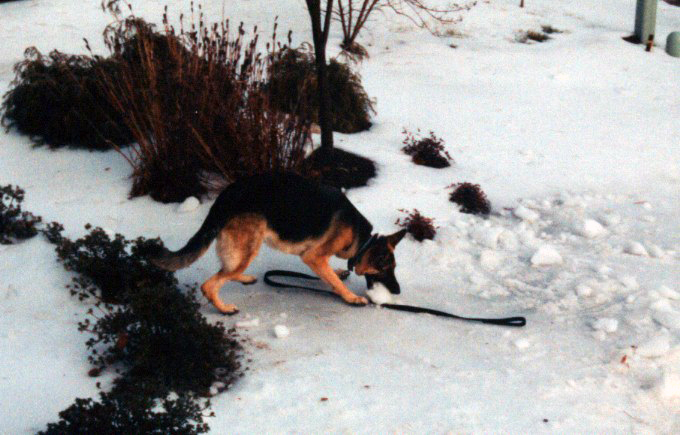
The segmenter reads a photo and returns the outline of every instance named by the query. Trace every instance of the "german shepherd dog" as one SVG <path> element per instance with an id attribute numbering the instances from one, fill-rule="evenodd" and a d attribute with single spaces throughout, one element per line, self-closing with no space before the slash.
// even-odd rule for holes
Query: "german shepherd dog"
<path id="1" fill-rule="evenodd" d="M 388 236 L 372 235 L 372 225 L 337 188 L 319 185 L 294 174 L 274 172 L 243 178 L 231 184 L 219 195 L 197 233 L 176 253 L 165 249 L 151 260 L 157 266 L 172 271 L 189 266 L 206 252 L 213 240 L 217 238 L 216 250 L 223 268 L 201 286 L 202 293 L 223 314 L 234 314 L 238 312 L 236 305 L 223 303 L 219 297 L 219 290 L 227 281 L 237 281 L 244 284 L 254 284 L 257 278 L 243 273 L 256 256 L 263 241 L 281 251 L 300 256 L 303 262 L 349 304 L 366 305 L 368 300 L 349 290 L 328 263 L 333 254 L 348 261 L 348 267 L 366 278 L 368 289 L 376 282 L 382 283 L 392 294 L 400 294 L 400 287 L 394 275 L 395 266 L 394 249 L 407 231 L 403 230 Z"/>

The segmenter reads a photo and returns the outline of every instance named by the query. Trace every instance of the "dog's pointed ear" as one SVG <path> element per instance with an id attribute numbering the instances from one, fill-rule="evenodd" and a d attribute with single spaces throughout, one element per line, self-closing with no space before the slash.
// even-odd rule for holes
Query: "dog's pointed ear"
<path id="1" fill-rule="evenodd" d="M 407 233 L 408 232 L 405 228 L 393 234 L 387 236 L 387 243 L 389 248 L 393 250 L 396 246 L 403 238 Z"/>

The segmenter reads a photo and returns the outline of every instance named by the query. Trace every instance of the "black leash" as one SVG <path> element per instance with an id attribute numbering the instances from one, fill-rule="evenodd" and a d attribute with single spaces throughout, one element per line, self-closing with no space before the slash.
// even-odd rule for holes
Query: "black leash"
<path id="1" fill-rule="evenodd" d="M 395 310 L 416 313 L 423 313 L 466 321 L 477 322 L 502 326 L 521 327 L 525 326 L 526 322 L 525 317 L 489 318 L 478 318 L 464 317 L 441 311 L 432 309 L 407 305 L 393 304 L 381 304 L 380 307 Z M 316 288 L 283 283 L 274 281 L 270 278 L 274 276 L 298 278 L 312 280 L 319 280 L 319 278 L 304 273 L 280 270 L 272 270 L 265 273 L 264 278 L 264 282 L 272 287 L 283 288 L 292 288 L 308 290 L 328 295 L 335 295 L 335 293 L 327 290 Z"/>

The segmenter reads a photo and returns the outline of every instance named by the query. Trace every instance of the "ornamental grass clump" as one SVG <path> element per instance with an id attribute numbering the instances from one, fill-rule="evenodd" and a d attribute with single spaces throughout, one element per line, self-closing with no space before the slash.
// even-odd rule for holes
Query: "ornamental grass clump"
<path id="1" fill-rule="evenodd" d="M 435 237 L 437 227 L 434 226 L 434 219 L 423 216 L 417 209 L 414 209 L 410 212 L 404 209 L 399 209 L 400 212 L 407 214 L 407 217 L 397 219 L 395 224 L 407 230 L 417 241 L 421 242 L 426 239 L 431 240 Z"/>
<path id="2" fill-rule="evenodd" d="M 445 149 L 443 139 L 436 137 L 431 130 L 428 137 L 421 137 L 419 128 L 415 135 L 404 128 L 403 133 L 405 137 L 403 141 L 404 146 L 402 150 L 404 153 L 411 156 L 413 163 L 434 168 L 442 168 L 449 167 L 453 161 L 450 155 Z"/>
<path id="3" fill-rule="evenodd" d="M 200 11 L 197 22 L 190 22 L 190 29 L 185 29 L 182 18 L 179 31 L 171 26 L 164 14 L 163 31 L 135 16 L 116 22 L 105 30 L 105 44 L 122 66 L 117 76 L 113 77 L 102 71 L 101 78 L 109 102 L 122 116 L 138 144 L 127 156 L 133 168 L 131 196 L 148 195 L 161 202 L 174 202 L 215 190 L 241 177 L 271 170 L 297 170 L 304 157 L 304 149 L 309 140 L 309 122 L 282 112 L 273 106 L 265 89 L 265 76 L 270 57 L 259 52 L 257 28 L 249 41 L 242 23 L 233 35 L 228 21 L 207 26 Z M 276 27 L 272 40 L 266 47 L 271 51 L 276 44 Z"/>
<path id="4" fill-rule="evenodd" d="M 128 145 L 134 140 L 130 130 L 123 122 L 121 114 L 108 103 L 97 72 L 105 71 L 114 81 L 117 76 L 119 65 L 116 61 L 93 56 L 68 55 L 55 50 L 45 56 L 34 47 L 29 47 L 25 52 L 23 61 L 15 65 L 15 79 L 11 82 L 9 91 L 3 96 L 1 122 L 7 129 L 14 128 L 19 132 L 30 136 L 39 144 L 45 144 L 51 148 L 57 148 L 66 146 L 94 150 L 104 150 Z"/>
<path id="5" fill-rule="evenodd" d="M 450 201 L 460 205 L 460 211 L 464 213 L 487 215 L 491 212 L 491 206 L 485 194 L 478 184 L 474 184 L 467 182 L 452 184 L 450 187 L 455 188 L 450 195 Z"/>
<path id="6" fill-rule="evenodd" d="M 318 115 L 319 107 L 314 53 L 308 48 L 303 47 L 295 49 L 286 47 L 272 54 L 267 87 L 272 101 L 280 110 L 297 115 L 318 125 Z M 330 90 L 330 114 L 333 130 L 343 133 L 353 133 L 366 130 L 371 127 L 370 114 L 375 112 L 374 105 L 361 84 L 361 77 L 350 69 L 349 65 L 331 59 L 327 68 L 328 85 Z"/>
<path id="7" fill-rule="evenodd" d="M 18 186 L 7 185 L 0 187 L 0 244 L 13 244 L 20 240 L 31 238 L 36 235 L 38 231 L 36 225 L 41 222 L 41 218 L 36 216 L 29 212 L 23 211 L 21 205 L 24 199 L 25 191 Z"/>

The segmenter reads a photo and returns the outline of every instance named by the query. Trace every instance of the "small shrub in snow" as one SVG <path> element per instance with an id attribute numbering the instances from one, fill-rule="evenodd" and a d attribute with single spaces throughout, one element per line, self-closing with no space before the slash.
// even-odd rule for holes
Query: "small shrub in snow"
<path id="1" fill-rule="evenodd" d="M 460 211 L 464 213 L 488 215 L 491 210 L 491 206 L 485 194 L 478 184 L 473 184 L 468 182 L 464 182 L 451 185 L 454 189 L 450 196 L 450 201 L 460 205 Z"/>
<path id="2" fill-rule="evenodd" d="M 74 242 L 62 235 L 63 227 L 53 222 L 44 232 L 48 239 L 57 245 L 57 252 L 66 269 L 79 273 L 69 288 L 81 301 L 94 299 L 94 305 L 88 312 L 89 316 L 79 323 L 79 330 L 93 335 L 86 343 L 90 353 L 89 360 L 95 367 L 89 372 L 94 377 L 107 367 L 115 367 L 120 376 L 114 380 L 112 392 L 103 394 L 100 402 L 81 399 L 60 414 L 62 420 L 48 427 L 48 433 L 90 433 L 87 429 L 95 425 L 102 426 L 96 433 L 166 433 L 193 433 L 204 432 L 208 427 L 202 423 L 197 395 L 207 395 L 219 384 L 218 392 L 227 388 L 242 374 L 239 359 L 241 348 L 232 329 L 227 331 L 221 323 L 209 324 L 199 311 L 200 306 L 193 295 L 180 291 L 172 274 L 158 269 L 147 261 L 147 255 L 154 253 L 162 246 L 159 241 L 140 238 L 132 242 L 117 234 L 112 240 L 102 228 L 92 229 L 88 235 Z M 157 412 L 154 398 L 166 398 L 170 392 L 179 393 L 179 400 L 164 400 L 164 412 Z"/>
<path id="3" fill-rule="evenodd" d="M 106 100 L 104 91 L 99 80 L 97 71 L 106 71 L 112 78 L 117 76 L 119 65 L 116 61 L 97 57 L 70 55 L 55 51 L 43 56 L 36 48 L 32 47 L 25 51 L 25 59 L 14 67 L 16 75 L 9 90 L 4 96 L 2 106 L 2 125 L 33 137 L 41 144 L 46 144 L 52 148 L 67 146 L 97 150 L 111 149 L 112 144 L 123 147 L 133 141 L 132 133 L 124 124 L 121 117 Z"/>
<path id="4" fill-rule="evenodd" d="M 371 178 L 376 177 L 376 168 L 375 164 L 372 160 L 344 150 L 336 147 L 329 150 L 318 148 L 307 157 L 303 164 L 303 173 L 306 177 L 314 179 L 321 183 L 333 186 L 339 188 L 349 188 L 365 186 Z"/>
<path id="5" fill-rule="evenodd" d="M 193 295 L 184 293 L 176 287 L 163 284 L 150 284 L 127 296 L 125 304 L 114 306 L 98 303 L 94 306 L 103 314 L 95 316 L 94 310 L 90 310 L 91 317 L 79 323 L 80 330 L 94 335 L 87 342 L 87 347 L 91 350 L 90 361 L 96 368 L 94 374 L 112 365 L 123 368 L 123 377 L 114 382 L 120 388 L 136 391 L 142 387 L 145 394 L 162 397 L 172 391 L 207 395 L 212 383 L 220 382 L 227 388 L 236 380 L 240 372 L 238 357 L 240 346 L 234 337 L 234 331 L 227 331 L 221 323 L 209 324 L 199 311 L 200 306 Z"/>
<path id="6" fill-rule="evenodd" d="M 426 239 L 432 240 L 436 234 L 436 228 L 434 225 L 434 219 L 423 216 L 417 209 L 414 209 L 410 212 L 404 209 L 400 209 L 399 211 L 408 215 L 402 219 L 397 219 L 396 224 L 404 228 L 418 241 L 422 241 Z"/>
<path id="7" fill-rule="evenodd" d="M 538 31 L 529 30 L 531 31 L 524 31 L 518 32 L 515 36 L 515 41 L 522 43 L 529 43 L 529 41 L 544 42 L 552 38 L 546 34 Z"/>
<path id="8" fill-rule="evenodd" d="M 7 185 L 0 188 L 0 244 L 12 244 L 18 240 L 30 238 L 37 234 L 36 224 L 41 223 L 41 218 L 35 216 L 29 212 L 22 211 L 21 204 L 23 202 L 25 192 L 18 186 Z"/>
<path id="9" fill-rule="evenodd" d="M 47 238 L 56 245 L 56 251 L 59 259 L 67 270 L 75 272 L 80 275 L 75 278 L 71 289 L 73 294 L 79 294 L 81 298 L 93 297 L 107 303 L 119 303 L 124 302 L 126 295 L 137 292 L 145 286 L 161 284 L 176 285 L 176 281 L 172 273 L 158 268 L 147 260 L 146 255 L 161 249 L 163 243 L 158 239 L 148 240 L 144 238 L 133 240 L 126 240 L 121 234 L 116 234 L 113 239 L 100 227 L 92 229 L 89 225 L 85 227 L 91 232 L 82 238 L 73 241 L 61 235 L 64 227 L 57 223 L 50 223 L 45 231 Z"/>
<path id="10" fill-rule="evenodd" d="M 276 107 L 286 112 L 295 114 L 314 123 L 318 123 L 318 101 L 314 54 L 310 50 L 285 48 L 271 55 L 272 60 L 269 70 L 269 81 L 267 85 L 272 100 Z M 361 83 L 361 77 L 346 64 L 331 59 L 328 65 L 327 73 L 331 104 L 329 109 L 333 130 L 344 133 L 353 133 L 370 129 L 370 113 L 374 111 L 373 103 L 366 93 Z"/>
<path id="11" fill-rule="evenodd" d="M 555 28 L 550 25 L 542 25 L 541 28 L 543 33 L 548 34 L 563 33 L 563 31 Z"/>
<path id="12" fill-rule="evenodd" d="M 46 430 L 38 433 L 42 435 L 87 434 L 113 435 L 122 434 L 196 434 L 208 432 L 209 428 L 207 424 L 203 423 L 203 409 L 192 396 L 183 395 L 175 399 L 163 399 L 160 407 L 156 405 L 156 400 L 149 396 L 108 393 L 101 393 L 99 402 L 92 399 L 76 399 L 74 404 L 59 413 L 60 420 L 55 423 L 49 423 Z"/>
<path id="13" fill-rule="evenodd" d="M 453 160 L 444 147 L 444 141 L 440 138 L 436 137 L 431 130 L 429 136 L 424 138 L 420 137 L 420 129 L 414 134 L 404 129 L 402 134 L 405 134 L 402 151 L 408 155 L 412 156 L 412 161 L 416 164 L 436 168 L 442 168 L 450 166 Z"/>

